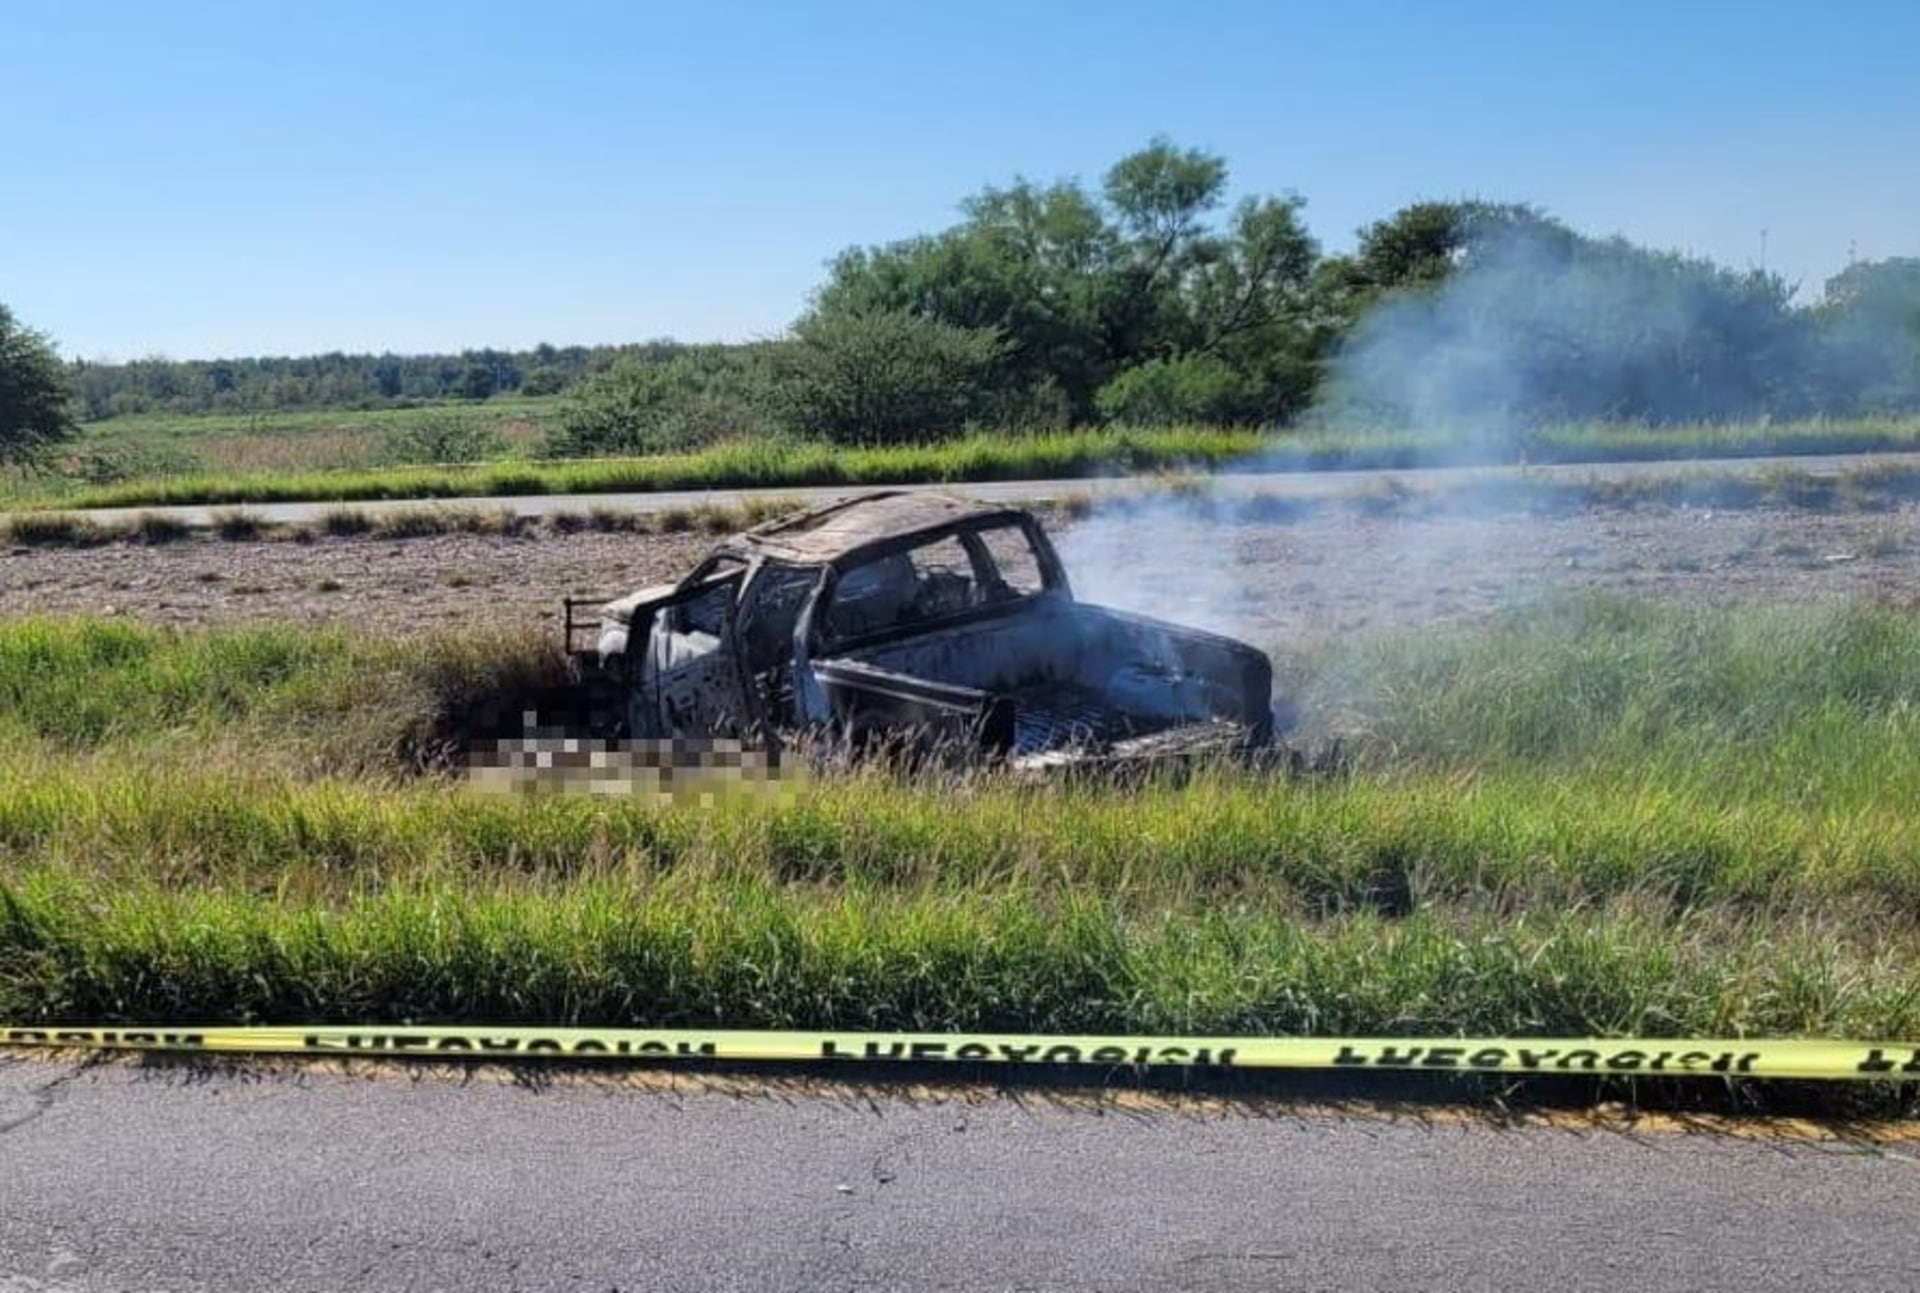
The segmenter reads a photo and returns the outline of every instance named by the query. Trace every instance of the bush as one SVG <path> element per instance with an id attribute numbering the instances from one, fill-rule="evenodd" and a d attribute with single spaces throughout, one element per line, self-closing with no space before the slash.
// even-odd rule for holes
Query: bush
<path id="1" fill-rule="evenodd" d="M 774 437 L 781 431 L 770 412 L 771 400 L 764 366 L 757 356 L 714 349 L 679 354 L 667 360 L 630 359 L 579 384 L 546 446 L 549 453 L 562 457 L 637 455 L 691 451 L 729 439 Z"/>
<path id="2" fill-rule="evenodd" d="M 150 545 L 163 545 L 186 540 L 190 535 L 191 529 L 187 523 L 172 516 L 160 513 L 142 512 L 134 521 L 130 529 L 131 536 L 140 542 Z"/>
<path id="3" fill-rule="evenodd" d="M 1081 422 L 1072 398 L 1053 377 L 1045 377 L 1030 385 L 1024 386 L 996 381 L 984 394 L 981 408 L 976 412 L 976 421 L 979 426 L 1020 433 L 1047 432 L 1075 426 Z"/>
<path id="4" fill-rule="evenodd" d="M 383 456 L 392 465 L 451 464 L 483 462 L 499 457 L 504 450 L 504 441 L 494 426 L 464 415 L 434 413 L 409 420 L 386 437 Z"/>
<path id="5" fill-rule="evenodd" d="M 212 517 L 212 529 L 221 539 L 231 541 L 246 541 L 259 538 L 265 527 L 263 519 L 257 514 L 241 509 L 223 509 L 214 513 Z"/>
<path id="6" fill-rule="evenodd" d="M 68 513 L 46 512 L 19 513 L 4 521 L 4 535 L 9 542 L 24 546 L 94 546 L 108 541 L 113 536 L 90 517 Z"/>
<path id="7" fill-rule="evenodd" d="M 364 510 L 340 507 L 330 509 L 319 518 L 318 527 L 321 532 L 333 537 L 351 537 L 365 534 L 372 529 L 372 520 Z"/>
<path id="8" fill-rule="evenodd" d="M 1183 424 L 1244 425 L 1259 421 L 1258 410 L 1263 392 L 1252 379 L 1211 356 L 1187 355 L 1153 360 L 1125 369 L 1101 388 L 1096 396 L 1096 406 L 1102 418 L 1125 425 L 1160 426 Z"/>
<path id="9" fill-rule="evenodd" d="M 982 411 L 1005 348 L 998 330 L 958 327 L 897 310 L 864 314 L 813 315 L 802 321 L 776 361 L 778 395 L 796 430 L 835 442 L 871 445 L 925 442 L 960 432 Z"/>
<path id="10" fill-rule="evenodd" d="M 44 459 L 41 465 L 52 474 L 83 485 L 109 485 L 134 480 L 190 474 L 201 465 L 192 453 L 171 446 L 107 442 L 73 446 Z"/>
<path id="11" fill-rule="evenodd" d="M 528 370 L 522 380 L 519 391 L 523 396 L 534 397 L 556 395 L 563 391 L 567 385 L 568 379 L 564 372 L 553 366 L 541 365 Z"/>

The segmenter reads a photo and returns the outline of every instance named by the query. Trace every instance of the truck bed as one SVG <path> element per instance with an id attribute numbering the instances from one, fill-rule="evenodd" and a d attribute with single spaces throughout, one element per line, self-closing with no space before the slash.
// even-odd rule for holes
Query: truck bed
<path id="1" fill-rule="evenodd" d="M 833 677 L 842 712 L 886 713 L 896 721 L 922 709 L 971 707 L 985 714 L 988 701 L 1011 712 L 1011 755 L 1019 757 L 1066 749 L 1105 750 L 1132 739 L 1195 725 L 1237 724 L 1253 741 L 1264 741 L 1271 712 L 1271 670 L 1263 654 L 1228 639 L 1090 605 L 1063 601 L 1021 608 L 1003 618 L 895 641 L 818 662 Z"/>
<path id="2" fill-rule="evenodd" d="M 1035 684 L 1013 690 L 1011 696 L 1015 704 L 1013 755 L 1018 756 L 1077 746 L 1102 747 L 1136 733 L 1139 725 L 1132 717 L 1119 711 L 1095 689 L 1073 682 Z"/>

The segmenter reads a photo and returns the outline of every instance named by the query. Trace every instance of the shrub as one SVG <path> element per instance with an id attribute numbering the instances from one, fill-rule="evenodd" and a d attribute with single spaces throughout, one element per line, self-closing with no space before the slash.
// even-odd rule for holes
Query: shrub
<path id="1" fill-rule="evenodd" d="M 130 534 L 140 542 L 151 545 L 169 544 L 186 539 L 190 533 L 190 527 L 183 521 L 168 515 L 148 512 L 140 514 L 133 523 Z"/>
<path id="2" fill-rule="evenodd" d="M 109 541 L 110 533 L 89 517 L 68 513 L 41 512 L 16 514 L 5 522 L 5 533 L 10 542 L 26 546 L 92 546 Z"/>
<path id="3" fill-rule="evenodd" d="M 557 367 L 543 365 L 529 369 L 523 377 L 519 390 L 523 396 L 547 396 L 559 394 L 567 386 L 567 375 Z"/>
<path id="4" fill-rule="evenodd" d="M 1103 418 L 1123 425 L 1158 426 L 1185 424 L 1247 424 L 1258 420 L 1258 408 L 1263 393 L 1258 383 L 1219 360 L 1202 354 L 1150 360 L 1123 370 L 1096 393 L 1096 407 Z"/>
<path id="5" fill-rule="evenodd" d="M 980 413 L 1006 348 L 997 330 L 958 327 L 903 311 L 881 311 L 868 314 L 811 315 L 796 327 L 794 338 L 776 357 L 777 393 L 791 422 L 800 432 L 840 443 L 889 444 L 924 442 L 959 432 Z"/>
<path id="6" fill-rule="evenodd" d="M 244 541 L 259 538 L 263 528 L 263 519 L 256 514 L 240 509 L 223 509 L 214 513 L 212 519 L 213 529 L 220 539 L 231 541 Z"/>
<path id="7" fill-rule="evenodd" d="M 780 431 L 770 411 L 771 400 L 764 367 L 758 356 L 714 349 L 679 354 L 667 360 L 631 359 L 580 384 L 546 445 L 554 456 L 635 455 L 689 451 L 730 439 L 775 437 Z"/>
<path id="8" fill-rule="evenodd" d="M 333 508 L 323 514 L 319 520 L 319 529 L 325 534 L 336 537 L 347 537 L 365 534 L 372 528 L 371 518 L 362 510 L 350 508 Z"/>
<path id="9" fill-rule="evenodd" d="M 457 414 L 432 414 L 409 420 L 386 437 L 383 456 L 392 465 L 477 463 L 500 457 L 505 443 L 495 427 L 476 418 Z"/>

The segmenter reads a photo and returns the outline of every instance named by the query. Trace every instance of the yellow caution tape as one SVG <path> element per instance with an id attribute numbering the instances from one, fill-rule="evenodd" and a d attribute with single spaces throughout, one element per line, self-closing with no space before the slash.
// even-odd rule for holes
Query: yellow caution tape
<path id="1" fill-rule="evenodd" d="M 165 1027 L 0 1028 L 0 1046 L 249 1054 L 349 1055 L 466 1058 L 687 1059 L 726 1062 L 952 1062 L 1197 1069 L 1370 1070 L 1523 1074 L 1608 1074 L 1762 1079 L 1920 1081 L 1920 1044 L 1750 1039 L 1378 1038 L 1225 1038 L 593 1028 L 437 1026 Z"/>

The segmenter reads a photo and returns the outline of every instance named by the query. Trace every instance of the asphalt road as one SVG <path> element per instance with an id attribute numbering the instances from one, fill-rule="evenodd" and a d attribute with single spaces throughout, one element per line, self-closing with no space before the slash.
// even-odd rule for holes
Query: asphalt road
<path id="1" fill-rule="evenodd" d="M 1661 479 L 1692 475 L 1753 475 L 1782 470 L 1821 475 L 1878 464 L 1920 465 L 1920 454 L 1856 454 L 1517 467 L 1473 467 L 1303 472 L 1235 472 L 1210 476 L 1213 490 L 1226 495 L 1260 494 L 1299 499 L 1336 497 L 1374 486 L 1390 478 L 1414 490 L 1516 478 L 1584 480 Z M 428 508 L 473 508 L 511 511 L 523 517 L 603 509 L 648 513 L 707 505 L 732 506 L 751 498 L 777 498 L 824 502 L 872 487 L 842 487 L 733 489 L 647 493 L 549 495 L 431 500 L 249 504 L 243 510 L 274 523 L 304 523 L 344 506 L 371 513 Z M 1100 497 L 1136 492 L 1154 483 L 1150 476 L 969 483 L 915 488 L 951 488 L 988 501 L 1038 501 L 1073 495 Z M 185 506 L 89 510 L 88 515 L 106 523 L 145 514 L 168 515 L 195 526 L 210 525 L 214 515 L 231 507 Z"/>
<path id="2" fill-rule="evenodd" d="M 1025 1289 L 1896 1289 L 1913 1287 L 1920 1250 L 1920 1156 L 1911 1148 L 1758 1141 L 1665 1131 L 1639 1135 L 1290 1111 L 1283 1106 L 824 1088 L 675 1078 L 641 1086 L 597 1079 L 519 1086 L 485 1074 L 464 1081 L 441 1073 L 152 1069 L 119 1062 L 88 1068 L 0 1057 L 0 1293 L 77 1293 L 82 1290 L 565 1289 Z"/>

